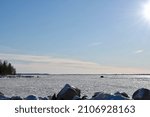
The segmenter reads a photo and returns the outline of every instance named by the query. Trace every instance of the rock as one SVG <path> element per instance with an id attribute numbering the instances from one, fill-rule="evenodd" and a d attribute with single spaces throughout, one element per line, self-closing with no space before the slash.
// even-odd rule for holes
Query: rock
<path id="1" fill-rule="evenodd" d="M 113 94 L 115 95 L 122 96 L 126 98 L 130 98 L 127 93 L 123 92 L 117 92 Z"/>
<path id="2" fill-rule="evenodd" d="M 48 98 L 46 97 L 38 97 L 39 100 L 48 100 Z"/>
<path id="3" fill-rule="evenodd" d="M 75 95 L 72 100 L 81 100 L 81 98 L 79 96 Z"/>
<path id="4" fill-rule="evenodd" d="M 0 100 L 10 100 L 10 98 L 8 97 L 3 96 L 5 95 L 0 95 Z"/>
<path id="5" fill-rule="evenodd" d="M 0 93 L 0 100 L 9 100 L 10 98 L 5 96 L 1 91 Z"/>
<path id="6" fill-rule="evenodd" d="M 102 92 L 97 92 L 93 95 L 95 96 L 92 96 L 91 100 L 126 100 L 128 99 L 122 96 L 114 95 L 113 95 Z"/>
<path id="7" fill-rule="evenodd" d="M 48 100 L 57 100 L 57 97 L 55 93 L 51 96 L 51 95 L 46 97 L 48 97 Z"/>
<path id="8" fill-rule="evenodd" d="M 80 90 L 79 89 L 69 85 L 70 84 L 66 84 L 63 88 L 57 95 L 57 100 L 72 100 L 75 96 L 79 96 L 80 98 Z"/>
<path id="9" fill-rule="evenodd" d="M 37 97 L 33 95 L 30 95 L 25 98 L 23 99 L 28 100 L 37 100 Z"/>
<path id="10" fill-rule="evenodd" d="M 103 100 L 110 96 L 111 95 L 106 94 L 102 92 L 98 92 L 94 93 L 94 94 L 91 99 L 92 100 Z"/>
<path id="11" fill-rule="evenodd" d="M 55 93 L 54 94 L 51 99 L 53 100 L 57 100 L 57 97 Z"/>
<path id="12" fill-rule="evenodd" d="M 141 88 L 142 89 L 138 89 L 137 92 L 136 90 L 132 96 L 133 99 L 136 100 L 150 100 L 150 90 L 149 89 Z"/>
<path id="13" fill-rule="evenodd" d="M 80 99 L 85 100 L 89 98 L 87 97 L 89 96 L 85 95 Z"/>
<path id="14" fill-rule="evenodd" d="M 5 95 L 1 92 L 0 91 L 0 96 L 4 96 Z"/>
<path id="15" fill-rule="evenodd" d="M 9 99 L 12 100 L 21 100 L 23 99 L 19 96 L 13 96 Z"/>

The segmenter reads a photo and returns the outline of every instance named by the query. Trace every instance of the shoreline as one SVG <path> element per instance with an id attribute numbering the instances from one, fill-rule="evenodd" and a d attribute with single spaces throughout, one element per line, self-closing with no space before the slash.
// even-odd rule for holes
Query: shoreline
<path id="1" fill-rule="evenodd" d="M 10 97 L 4 96 L 6 95 L 1 92 L 0 93 L 0 100 L 150 100 L 150 90 L 145 88 L 141 88 L 137 90 L 133 93 L 132 97 L 131 97 L 125 92 L 116 92 L 113 94 L 106 93 L 102 92 L 95 92 L 93 96 L 91 97 L 87 97 L 89 96 L 85 95 L 81 97 L 81 90 L 76 87 L 72 86 L 68 84 L 66 84 L 57 94 L 55 93 L 52 95 L 44 97 L 38 97 L 34 95 L 29 95 L 26 97 L 14 96 Z"/>

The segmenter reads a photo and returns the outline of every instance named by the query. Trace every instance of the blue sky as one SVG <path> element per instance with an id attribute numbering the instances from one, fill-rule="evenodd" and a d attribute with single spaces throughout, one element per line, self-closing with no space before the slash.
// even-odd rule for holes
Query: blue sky
<path id="1" fill-rule="evenodd" d="M 150 54 L 149 52 L 150 48 L 149 44 L 150 42 L 150 19 L 146 19 L 142 13 L 144 4 L 148 4 L 148 0 L 60 0 L 62 1 L 54 0 L 0 0 L 0 55 L 1 59 L 5 59 L 12 62 L 16 67 L 18 72 L 42 72 L 55 73 L 150 73 L 150 62 L 149 64 Z"/>

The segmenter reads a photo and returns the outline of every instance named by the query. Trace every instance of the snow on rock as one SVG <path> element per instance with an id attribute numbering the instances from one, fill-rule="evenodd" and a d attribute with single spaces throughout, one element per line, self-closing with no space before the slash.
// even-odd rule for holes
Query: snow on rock
<path id="1" fill-rule="evenodd" d="M 0 91 L 0 96 L 4 96 L 5 95 L 1 92 Z"/>
<path id="2" fill-rule="evenodd" d="M 117 92 L 113 94 L 115 95 L 122 96 L 128 98 L 130 98 L 127 93 L 123 92 Z"/>
<path id="3" fill-rule="evenodd" d="M 37 100 L 38 98 L 37 97 L 33 95 L 30 95 L 25 98 L 23 99 L 28 100 Z"/>
<path id="4" fill-rule="evenodd" d="M 80 98 L 80 91 L 81 93 L 80 89 L 77 88 L 69 85 L 70 84 L 66 84 L 63 88 L 57 95 L 57 99 L 60 100 L 70 100 L 74 98 L 75 96 L 79 96 Z"/>
<path id="5" fill-rule="evenodd" d="M 91 100 L 126 100 L 129 99 L 121 95 L 115 95 L 109 94 L 102 92 L 97 92 L 93 95 L 95 96 L 92 96 Z"/>

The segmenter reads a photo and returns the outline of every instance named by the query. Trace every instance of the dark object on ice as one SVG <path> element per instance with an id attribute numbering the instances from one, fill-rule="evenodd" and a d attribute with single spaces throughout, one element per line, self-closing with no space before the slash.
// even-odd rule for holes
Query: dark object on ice
<path id="1" fill-rule="evenodd" d="M 132 97 L 134 100 L 150 100 L 150 90 L 149 89 L 141 88 L 142 89 L 137 89 L 139 90 L 135 91 Z"/>
<path id="2" fill-rule="evenodd" d="M 80 89 L 74 87 L 69 85 L 70 84 L 66 84 L 63 88 L 57 95 L 57 100 L 72 100 L 75 96 L 79 96 L 80 98 L 80 91 L 81 93 Z"/>
<path id="3" fill-rule="evenodd" d="M 19 96 L 13 96 L 9 99 L 12 100 L 21 100 L 23 99 Z"/>
<path id="4" fill-rule="evenodd" d="M 93 95 L 95 96 L 92 96 L 91 100 L 128 100 L 128 99 L 120 95 L 121 96 L 115 95 L 113 95 L 102 92 L 97 92 Z"/>
<path id="5" fill-rule="evenodd" d="M 100 78 L 104 78 L 103 74 L 101 77 L 100 75 Z"/>
<path id="6" fill-rule="evenodd" d="M 37 97 L 33 95 L 30 95 L 25 98 L 23 99 L 28 100 L 37 100 Z"/>
<path id="7" fill-rule="evenodd" d="M 114 95 L 121 96 L 128 98 L 130 98 L 127 93 L 123 92 L 118 92 L 114 93 Z"/>

